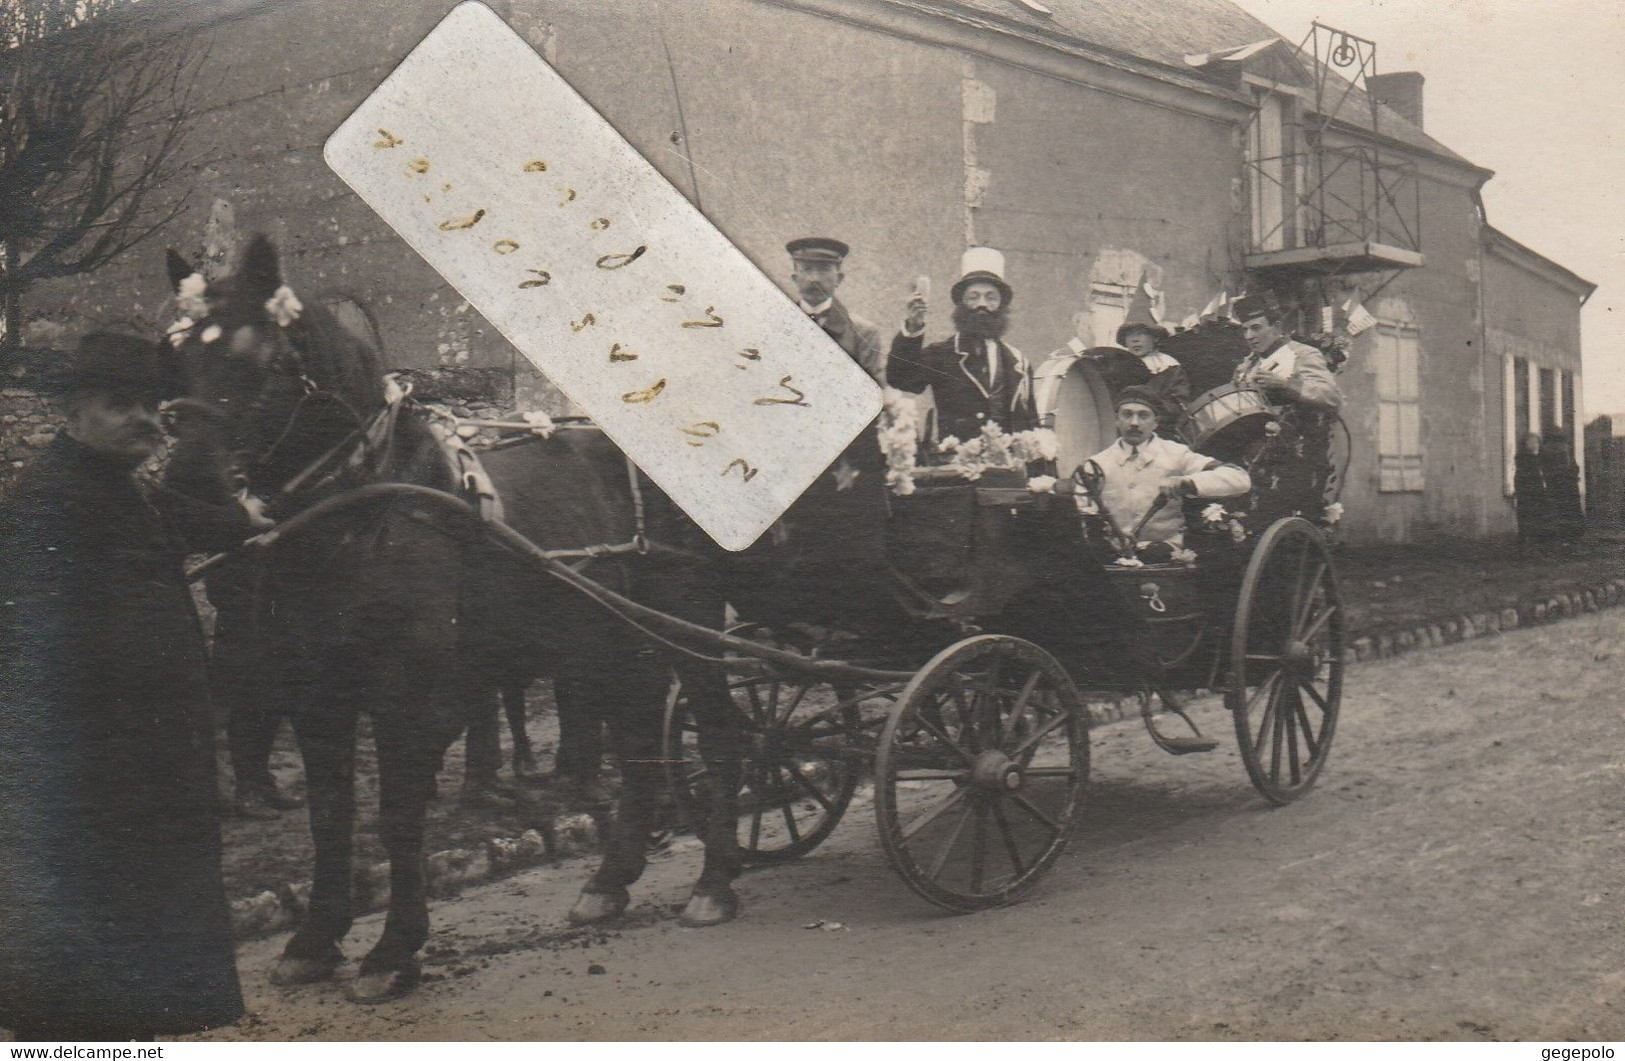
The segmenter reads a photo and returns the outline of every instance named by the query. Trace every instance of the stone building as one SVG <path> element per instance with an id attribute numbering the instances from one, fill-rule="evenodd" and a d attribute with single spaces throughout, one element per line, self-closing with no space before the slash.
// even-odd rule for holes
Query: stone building
<path id="1" fill-rule="evenodd" d="M 1362 303 L 1379 322 L 1359 337 L 1342 378 L 1353 450 L 1344 497 L 1350 541 L 1408 541 L 1431 533 L 1478 536 L 1508 531 L 1512 395 L 1551 385 L 1553 415 L 1575 424 L 1581 412 L 1578 318 L 1583 281 L 1489 228 L 1478 192 L 1492 175 L 1426 134 L 1420 74 L 1376 72 L 1372 42 L 1322 29 L 1298 47 L 1226 0 L 1161 0 L 1153 5 L 1077 0 L 707 0 L 702 5 L 630 0 L 495 0 L 490 4 L 754 261 L 788 287 L 784 240 L 802 234 L 833 234 L 853 245 L 842 298 L 889 331 L 914 276 L 930 274 L 938 295 L 929 330 L 947 329 L 947 293 L 962 249 L 977 243 L 1002 249 L 1016 293 L 1011 341 L 1037 359 L 1077 336 L 1108 342 L 1133 298 L 1149 290 L 1169 322 L 1197 312 L 1218 293 L 1272 288 L 1299 307 L 1308 331 Z M 165 242 L 215 269 L 246 233 L 265 230 L 279 243 L 292 283 L 373 319 L 393 365 L 483 372 L 503 403 L 559 405 L 511 348 L 325 168 L 322 141 L 451 6 L 448 0 L 142 0 L 143 22 L 191 26 L 210 39 L 209 104 L 191 136 L 197 160 L 190 208 L 160 238 L 95 276 L 32 293 L 29 310 L 51 318 L 161 312 Z"/>

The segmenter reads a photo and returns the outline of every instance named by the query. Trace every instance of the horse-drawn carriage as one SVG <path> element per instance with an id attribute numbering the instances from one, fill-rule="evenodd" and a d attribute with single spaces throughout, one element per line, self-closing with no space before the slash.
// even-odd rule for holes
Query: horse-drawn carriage
<path id="1" fill-rule="evenodd" d="M 836 613 L 797 618 L 737 577 L 763 571 L 690 537 L 674 545 L 671 505 L 593 429 L 517 441 L 486 461 L 498 484 L 525 470 L 574 460 L 594 496 L 577 502 L 603 519 L 594 532 L 560 522 L 562 478 L 511 492 L 508 521 L 481 511 L 484 488 L 433 442 L 428 414 L 377 386 L 376 359 L 315 308 L 291 327 L 259 309 L 282 281 L 273 251 L 256 243 L 239 278 L 209 287 L 209 313 L 172 338 L 187 360 L 197 417 L 185 443 L 199 484 L 281 491 L 284 521 L 255 541 L 278 635 L 296 656 L 295 691 L 312 704 L 303 729 L 318 869 L 310 912 L 274 976 L 285 984 L 330 975 L 350 919 L 347 870 L 351 780 L 344 767 L 357 713 L 374 714 L 384 795 L 380 823 L 395 871 L 386 933 L 362 964 L 356 996 L 373 1001 L 411 989 L 428 924 L 421 870 L 423 798 L 450 731 L 442 709 L 471 692 L 478 652 L 536 620 L 542 630 L 528 643 L 605 688 L 603 700 L 633 737 L 620 745 L 629 792 L 601 867 L 574 912 L 589 920 L 619 913 L 641 868 L 649 824 L 651 767 L 666 776 L 706 842 L 706 866 L 689 907 L 696 924 L 728 919 L 738 904 L 728 885 L 737 864 L 799 857 L 827 838 L 869 776 L 882 848 L 909 888 L 940 906 L 964 912 L 1007 902 L 1035 884 L 1059 857 L 1085 804 L 1089 759 L 1087 696 L 1141 696 L 1152 734 L 1169 752 L 1205 751 L 1213 742 L 1164 738 L 1148 717 L 1152 691 L 1193 687 L 1222 691 L 1251 781 L 1269 800 L 1285 804 L 1311 788 L 1330 753 L 1342 688 L 1343 618 L 1327 545 L 1315 524 L 1292 515 L 1235 542 L 1240 519 L 1193 518 L 1209 528 L 1193 559 L 1120 563 L 1092 550 L 1070 499 L 1031 493 L 1024 470 L 990 470 L 974 481 L 923 474 L 912 496 L 893 498 L 886 564 L 851 571 Z M 1065 476 L 1113 438 L 1110 406 L 1098 374 L 1082 362 L 1043 381 L 1039 400 L 1055 415 L 1056 467 Z M 651 737 L 634 682 L 653 646 L 679 673 Z M 551 587 L 546 605 L 492 622 L 468 602 Z M 662 593 L 627 575 L 650 567 L 679 580 Z M 218 353 L 216 319 L 251 357 Z M 322 431 L 307 410 L 330 407 L 351 415 Z M 584 598 L 607 623 L 592 623 L 568 603 Z M 732 603 L 742 623 L 724 631 L 722 603 Z"/>
<path id="2" fill-rule="evenodd" d="M 1272 802 L 1287 803 L 1312 787 L 1328 756 L 1341 698 L 1343 623 L 1331 558 L 1319 527 L 1301 517 L 1284 517 L 1239 543 L 1240 517 L 1192 520 L 1201 556 L 1181 562 L 1115 561 L 1080 535 L 1070 499 L 1032 494 L 1023 472 L 986 472 L 975 482 L 922 476 L 912 495 L 892 499 L 889 584 L 873 586 L 897 606 L 880 624 L 843 629 L 746 624 L 722 642 L 699 636 L 726 654 L 733 695 L 750 738 L 741 840 L 748 861 L 769 862 L 805 855 L 829 835 L 872 770 L 879 839 L 895 871 L 919 895 L 948 909 L 972 910 L 1006 902 L 1035 883 L 1058 858 L 1083 807 L 1089 762 L 1086 698 L 1138 696 L 1152 737 L 1174 754 L 1210 750 L 1214 741 L 1164 736 L 1150 716 L 1152 690 L 1204 688 L 1223 693 L 1251 782 Z M 1053 413 L 1062 473 L 1113 438 L 1106 388 L 1088 362 L 1082 361 L 1039 387 L 1043 411 Z M 678 690 L 667 707 L 665 757 L 679 802 L 691 808 L 708 798 L 709 771 L 695 748 L 696 729 Z M 1229 418 L 1218 436 L 1237 430 Z"/>

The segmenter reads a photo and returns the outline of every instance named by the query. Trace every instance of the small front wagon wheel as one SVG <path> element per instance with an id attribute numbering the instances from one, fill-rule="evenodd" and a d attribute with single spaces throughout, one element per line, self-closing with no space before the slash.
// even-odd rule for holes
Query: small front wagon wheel
<path id="1" fill-rule="evenodd" d="M 1270 801 L 1283 805 L 1306 793 L 1314 784 L 1329 755 L 1339 713 L 1343 677 L 1344 621 L 1339 589 L 1321 532 L 1302 518 L 1286 518 L 1273 523 L 1261 537 L 1246 570 L 1238 598 L 1230 651 L 1230 675 L 1226 703 L 1233 715 L 1241 755 L 1254 786 Z"/>
<path id="2" fill-rule="evenodd" d="M 920 896 L 950 910 L 967 912 L 1008 903 L 1036 883 L 1060 856 L 1068 841 L 1088 775 L 1089 745 L 1083 702 L 1067 673 L 1050 654 L 1030 642 L 1002 635 L 981 635 L 944 649 L 916 674 L 893 709 L 882 734 L 876 761 L 876 812 L 882 846 L 898 875 Z"/>

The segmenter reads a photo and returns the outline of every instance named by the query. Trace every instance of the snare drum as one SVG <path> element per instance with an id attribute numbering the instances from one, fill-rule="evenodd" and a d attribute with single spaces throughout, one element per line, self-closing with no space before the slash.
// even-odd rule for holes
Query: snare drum
<path id="1" fill-rule="evenodd" d="M 1266 425 L 1275 419 L 1275 414 L 1262 391 L 1254 387 L 1226 384 L 1212 389 L 1199 396 L 1189 407 L 1191 426 L 1192 448 L 1206 455 L 1229 460 L 1239 459 L 1246 448 L 1263 437 Z"/>

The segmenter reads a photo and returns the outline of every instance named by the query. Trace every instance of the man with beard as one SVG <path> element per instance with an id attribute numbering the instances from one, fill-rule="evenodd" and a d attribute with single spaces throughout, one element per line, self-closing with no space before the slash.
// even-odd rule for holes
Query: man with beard
<path id="1" fill-rule="evenodd" d="M 1008 432 L 1027 430 L 1036 425 L 1031 368 L 1020 352 L 1000 341 L 1007 328 L 1013 292 L 1003 276 L 1005 259 L 999 251 L 982 247 L 968 249 L 962 257 L 961 276 L 951 290 L 956 333 L 949 339 L 925 346 L 923 336 L 927 305 L 923 295 L 911 299 L 903 329 L 892 341 L 887 369 L 890 385 L 916 394 L 931 386 L 936 407 L 938 436 L 967 440 L 977 437 L 986 423 L 996 423 Z"/>

